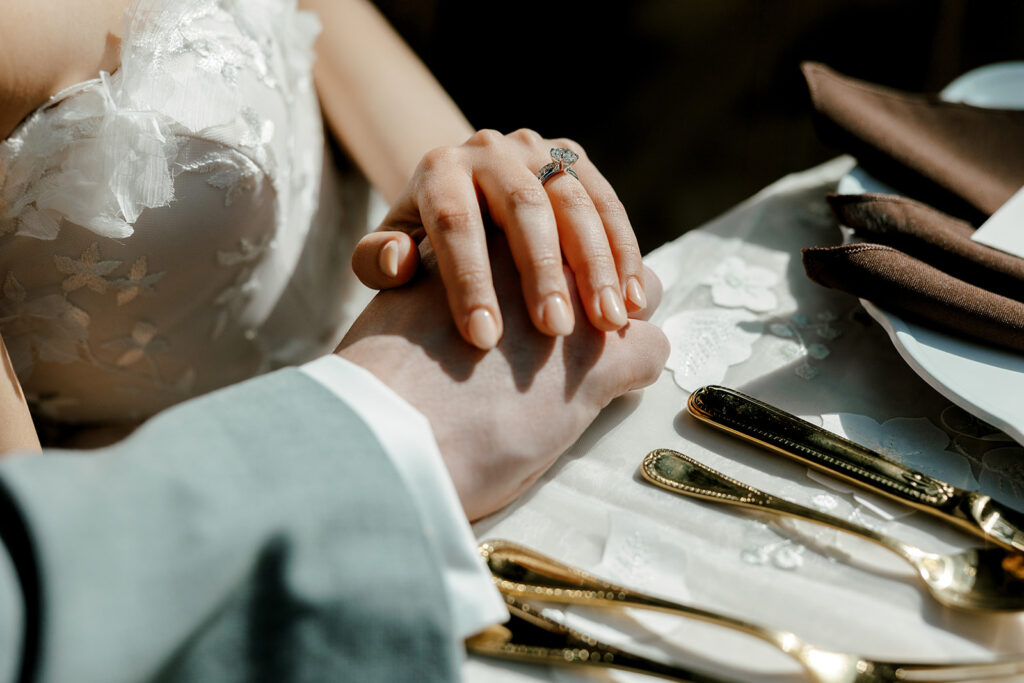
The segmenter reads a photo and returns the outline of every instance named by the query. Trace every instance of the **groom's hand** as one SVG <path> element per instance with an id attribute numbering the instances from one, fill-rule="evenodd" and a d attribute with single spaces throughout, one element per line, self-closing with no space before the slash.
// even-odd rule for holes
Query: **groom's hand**
<path id="1" fill-rule="evenodd" d="M 408 287 L 380 293 L 357 320 L 335 353 L 370 370 L 428 418 L 466 513 L 471 520 L 490 514 L 515 499 L 571 445 L 604 407 L 617 396 L 655 381 L 668 355 L 668 343 L 659 328 L 636 319 L 617 332 L 606 333 L 581 323 L 569 337 L 550 337 L 537 331 L 524 307 L 518 276 L 502 236 L 494 235 L 489 244 L 495 285 L 505 313 L 505 334 L 496 348 L 484 353 L 463 341 L 447 313 L 445 289 L 435 271 Z M 648 291 L 661 292 L 655 276 L 648 272 Z M 578 320 L 585 320 L 577 295 L 572 292 Z"/>

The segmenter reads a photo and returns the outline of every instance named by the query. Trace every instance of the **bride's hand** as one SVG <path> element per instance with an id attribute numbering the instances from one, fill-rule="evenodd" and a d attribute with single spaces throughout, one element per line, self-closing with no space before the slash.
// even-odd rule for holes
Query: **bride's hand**
<path id="1" fill-rule="evenodd" d="M 427 236 L 436 254 L 451 312 L 462 338 L 482 349 L 494 348 L 502 334 L 503 323 L 492 280 L 485 233 L 488 218 L 506 234 L 522 283 L 522 291 L 533 325 L 547 335 L 569 335 L 576 325 L 563 269 L 563 258 L 572 269 L 588 320 L 599 330 L 614 331 L 626 325 L 628 315 L 642 311 L 647 305 L 639 246 L 624 209 L 609 183 L 574 142 L 564 139 L 548 140 L 525 128 L 505 136 L 492 130 L 480 130 L 461 146 L 438 148 L 427 154 L 379 228 L 361 240 L 353 257 L 353 268 L 363 283 L 378 290 L 403 285 L 413 277 L 419 267 L 418 243 Z M 535 173 L 552 161 L 552 149 L 568 148 L 580 156 L 572 167 L 577 176 L 558 171 L 542 184 Z"/>

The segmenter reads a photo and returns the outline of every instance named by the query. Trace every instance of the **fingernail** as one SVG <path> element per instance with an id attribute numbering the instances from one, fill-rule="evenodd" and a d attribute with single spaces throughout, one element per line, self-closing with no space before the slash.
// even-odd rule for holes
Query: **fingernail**
<path id="1" fill-rule="evenodd" d="M 574 326 L 574 321 L 567 302 L 562 295 L 555 293 L 546 297 L 542 309 L 541 317 L 544 323 L 552 333 L 561 336 L 565 336 L 572 333 Z"/>
<path id="2" fill-rule="evenodd" d="M 604 318 L 609 322 L 618 327 L 625 325 L 627 321 L 627 317 L 621 296 L 615 288 L 611 287 L 606 287 L 600 291 L 599 300 L 601 312 Z"/>
<path id="3" fill-rule="evenodd" d="M 398 242 L 395 240 L 390 240 L 384 244 L 379 253 L 379 266 L 382 272 L 388 277 L 393 278 L 398 276 Z"/>
<path id="4" fill-rule="evenodd" d="M 489 310 L 482 308 L 477 308 L 470 313 L 468 324 L 468 332 L 470 339 L 474 345 L 483 350 L 488 350 L 497 345 L 499 336 L 497 325 L 494 317 Z"/>
<path id="5" fill-rule="evenodd" d="M 628 281 L 626 288 L 626 299 L 639 309 L 644 309 L 647 305 L 647 299 L 643 288 L 638 279 L 634 277 Z"/>

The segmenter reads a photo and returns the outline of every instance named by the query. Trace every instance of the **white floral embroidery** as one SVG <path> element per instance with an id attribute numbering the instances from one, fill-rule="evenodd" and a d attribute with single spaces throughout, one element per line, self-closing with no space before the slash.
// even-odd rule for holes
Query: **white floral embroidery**
<path id="1" fill-rule="evenodd" d="M 996 497 L 1001 501 L 1015 508 L 1019 511 L 1024 511 L 1024 448 L 1017 446 L 994 448 L 985 453 L 983 461 L 983 468 L 979 478 L 980 487 L 983 492 Z"/>
<path id="2" fill-rule="evenodd" d="M 214 301 L 215 305 L 221 308 L 218 314 L 211 332 L 211 339 L 215 340 L 219 338 L 226 328 L 228 323 L 232 318 L 237 319 L 258 290 L 259 284 L 253 276 L 253 271 L 249 268 L 243 268 L 238 274 L 233 284 L 221 291 Z"/>
<path id="3" fill-rule="evenodd" d="M 819 375 L 820 369 L 808 359 L 823 360 L 831 354 L 830 348 L 822 342 L 812 342 L 807 339 L 808 334 L 813 333 L 822 340 L 829 341 L 837 339 L 842 333 L 842 329 L 836 325 L 837 316 L 829 311 L 818 314 L 816 322 L 801 314 L 793 315 L 788 321 L 769 324 L 768 328 L 774 336 L 791 340 L 791 343 L 782 346 L 779 351 L 787 361 L 799 361 L 794 370 L 795 374 L 810 381 Z"/>
<path id="4" fill-rule="evenodd" d="M 7 348 L 16 371 L 23 382 L 31 375 L 38 360 L 61 363 L 70 363 L 81 359 L 81 352 L 87 340 L 90 319 L 87 313 L 73 305 L 60 295 L 48 295 L 29 300 L 24 288 L 12 273 L 7 273 L 3 288 L 3 297 L 0 301 L 0 323 Z"/>
<path id="5" fill-rule="evenodd" d="M 775 293 L 770 289 L 778 283 L 778 275 L 770 270 L 761 267 L 749 265 L 739 257 L 729 256 L 720 263 L 711 274 L 703 280 L 701 284 L 710 285 L 712 300 L 716 305 L 731 308 L 743 307 L 755 312 L 765 312 L 775 309 L 778 304 L 778 299 Z"/>
<path id="6" fill-rule="evenodd" d="M 964 459 L 976 474 L 980 490 L 1024 512 L 1024 448 L 1009 436 L 957 406 L 951 404 L 939 415 L 942 426 L 952 434 L 952 449 Z"/>
<path id="7" fill-rule="evenodd" d="M 267 235 L 257 244 L 246 238 L 240 238 L 238 250 L 234 251 L 217 250 L 217 261 L 219 265 L 227 267 L 243 264 L 248 264 L 261 260 L 268 250 L 273 248 L 274 244 L 271 236 Z"/>
<path id="8" fill-rule="evenodd" d="M 111 282 L 105 277 L 121 265 L 121 261 L 101 261 L 98 243 L 94 242 L 75 260 L 67 256 L 55 255 L 54 262 L 58 272 L 69 276 L 62 283 L 62 289 L 66 294 L 84 287 L 98 293 L 105 293 Z"/>
<path id="9" fill-rule="evenodd" d="M 751 356 L 753 343 L 762 335 L 763 325 L 755 315 L 743 310 L 701 309 L 685 311 L 673 315 L 664 321 L 662 328 L 671 343 L 671 351 L 665 366 L 673 372 L 676 383 L 685 390 L 692 391 L 702 385 L 720 383 L 723 379 L 729 366 L 743 362 Z"/>
<path id="10" fill-rule="evenodd" d="M 306 235 L 342 246 L 327 224 L 361 227 L 358 211 L 338 219 L 341 206 L 362 198 L 332 197 L 321 207 L 322 121 L 311 79 L 313 44 L 320 27 L 314 14 L 299 10 L 294 0 L 133 0 L 125 11 L 118 69 L 66 89 L 27 117 L 0 146 L 0 239 L 25 245 L 31 262 L 44 266 L 18 282 L 20 249 L 0 250 L 0 278 L 10 272 L 0 295 L 0 324 L 27 394 L 37 393 L 36 410 L 67 420 L 123 419 L 136 403 L 151 412 L 161 399 L 135 402 L 117 394 L 133 389 L 153 399 L 154 391 L 167 394 L 166 406 L 202 387 L 238 380 L 272 357 L 294 363 L 308 356 L 285 355 L 284 342 L 248 345 L 237 367 L 224 360 L 224 347 L 211 350 L 193 335 L 251 332 L 234 329 L 263 284 L 253 278 L 266 266 L 278 232 L 287 229 L 288 255 L 278 265 L 286 269 L 267 279 L 277 294 L 294 279 L 319 277 L 329 270 L 328 258 L 309 258 L 301 248 Z M 68 369 L 68 396 L 53 394 L 29 380 L 40 360 L 85 366 Z M 179 268 L 170 298 L 164 271 Z M 182 259 L 177 266 L 155 250 L 161 248 Z M 211 204 L 209 191 L 196 189 L 204 183 L 220 191 Z M 221 290 L 207 284 L 219 267 Z"/>
<path id="11" fill-rule="evenodd" d="M 880 453 L 911 468 L 963 488 L 977 489 L 977 483 L 966 460 L 958 454 L 945 450 L 950 443 L 949 435 L 925 418 L 892 418 L 881 424 L 863 415 L 843 413 L 822 415 L 822 426 L 831 431 Z"/>
<path id="12" fill-rule="evenodd" d="M 258 165 L 251 159 L 233 150 L 216 150 L 195 161 L 182 165 L 182 170 L 203 174 L 207 174 L 206 182 L 212 186 L 225 191 L 224 206 L 231 205 L 239 194 L 246 192 L 251 193 L 256 192 L 261 188 L 264 174 Z"/>
<path id="13" fill-rule="evenodd" d="M 779 569 L 790 571 L 796 570 L 803 566 L 806 547 L 789 538 L 784 539 L 745 549 L 741 553 L 741 559 L 748 564 L 757 565 L 769 565 Z"/>
<path id="14" fill-rule="evenodd" d="M 114 362 L 119 367 L 125 367 L 130 366 L 154 354 L 166 351 L 169 347 L 166 341 L 157 336 L 157 328 L 150 323 L 141 321 L 136 323 L 129 336 L 119 338 L 103 344 L 104 348 L 121 352 Z"/>
<path id="15" fill-rule="evenodd" d="M 154 294 L 154 285 L 166 274 L 163 272 L 148 274 L 148 263 L 145 256 L 141 256 L 132 264 L 127 278 L 119 279 L 112 284 L 118 289 L 117 300 L 117 305 L 122 306 L 130 302 L 142 293 Z"/>

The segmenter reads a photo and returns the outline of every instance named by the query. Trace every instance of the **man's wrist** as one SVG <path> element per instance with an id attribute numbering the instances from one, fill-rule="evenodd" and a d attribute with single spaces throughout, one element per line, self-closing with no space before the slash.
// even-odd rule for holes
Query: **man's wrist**
<path id="1" fill-rule="evenodd" d="M 504 605 L 492 584 L 487 569 L 476 552 L 476 541 L 470 528 L 457 493 L 443 461 L 427 418 L 368 369 L 339 355 L 329 355 L 306 364 L 299 369 L 327 388 L 353 409 L 368 426 L 392 461 L 420 514 L 426 536 L 434 542 L 439 559 L 444 562 L 443 573 L 455 621 L 455 632 L 461 637 L 467 637 L 496 622 L 504 621 L 507 617 Z"/>

